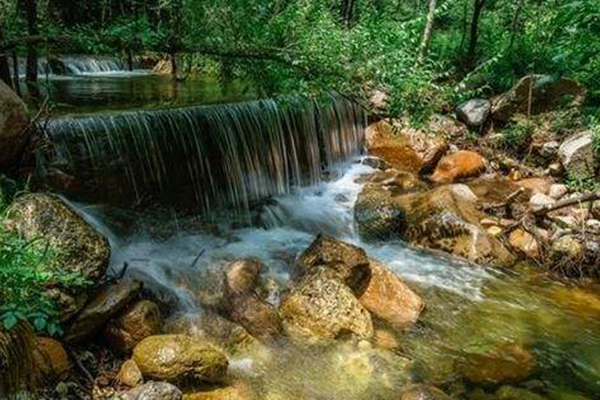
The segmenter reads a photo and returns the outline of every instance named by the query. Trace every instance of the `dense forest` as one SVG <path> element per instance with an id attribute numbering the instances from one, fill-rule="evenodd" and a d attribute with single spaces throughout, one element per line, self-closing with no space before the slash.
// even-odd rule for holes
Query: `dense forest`
<path id="1" fill-rule="evenodd" d="M 471 97 L 477 93 L 490 94 L 506 90 L 521 76 L 531 73 L 570 77 L 583 83 L 594 101 L 600 97 L 600 45 L 597 40 L 600 30 L 600 18 L 597 1 L 529 0 L 508 1 L 500 0 L 396 1 L 381 0 L 299 1 L 204 1 L 200 0 L 118 1 L 14 1 L 6 0 L 0 5 L 5 56 L 0 62 L 3 80 L 10 82 L 7 65 L 13 54 L 27 54 L 31 58 L 67 53 L 122 55 L 126 57 L 140 56 L 151 52 L 166 55 L 181 55 L 186 69 L 209 71 L 224 77 L 239 76 L 254 82 L 266 93 L 331 91 L 356 92 L 368 84 L 388 88 L 393 97 L 393 113 L 415 116 L 441 108 L 458 99 Z M 36 81 L 36 71 L 31 67 L 28 80 Z"/>
<path id="2" fill-rule="evenodd" d="M 0 0 L 0 400 L 595 400 L 600 392 L 600 0 Z"/>

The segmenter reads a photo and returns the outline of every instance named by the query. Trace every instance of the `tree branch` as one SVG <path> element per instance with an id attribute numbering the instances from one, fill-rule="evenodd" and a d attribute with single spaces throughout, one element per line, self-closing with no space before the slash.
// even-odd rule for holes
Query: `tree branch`
<path id="1" fill-rule="evenodd" d="M 548 213 L 560 209 L 576 204 L 580 203 L 589 202 L 600 200 L 600 192 L 594 192 L 585 194 L 572 198 L 559 201 L 553 204 L 549 204 L 542 207 L 534 211 L 533 210 L 533 215 L 537 217 L 543 216 Z"/>

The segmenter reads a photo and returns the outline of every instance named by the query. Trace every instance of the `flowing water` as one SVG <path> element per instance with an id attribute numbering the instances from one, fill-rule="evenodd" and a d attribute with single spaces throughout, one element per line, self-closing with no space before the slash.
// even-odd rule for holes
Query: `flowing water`
<path id="1" fill-rule="evenodd" d="M 347 343 L 310 349 L 284 342 L 272 348 L 253 346 L 231 353 L 231 373 L 266 399 L 348 400 L 399 399 L 398 393 L 411 382 L 426 382 L 438 385 L 458 399 L 545 399 L 567 400 L 600 398 L 600 287 L 576 287 L 554 281 L 525 266 L 506 271 L 466 263 L 453 258 L 411 248 L 401 242 L 363 243 L 354 228 L 353 205 L 362 186 L 357 179 L 374 171 L 360 162 L 365 121 L 361 111 L 347 102 L 333 97 L 323 102 L 293 101 L 283 104 L 268 100 L 242 103 L 61 118 L 49 123 L 50 150 L 40 155 L 41 177 L 65 192 L 75 208 L 110 239 L 113 250 L 111 268 L 118 272 L 127 263 L 127 273 L 146 281 L 153 290 L 160 286 L 176 299 L 178 317 L 170 325 L 200 334 L 207 328 L 202 307 L 213 275 L 231 260 L 242 257 L 257 257 L 268 267 L 269 301 L 276 305 L 289 282 L 289 270 L 296 256 L 321 232 L 363 247 L 371 257 L 386 263 L 425 299 L 427 309 L 418 324 L 407 331 L 388 333 L 399 345 L 392 353 L 366 343 Z M 469 367 L 497 353 L 482 369 L 519 369 L 518 357 L 524 349 L 535 358 L 535 370 L 527 379 L 511 382 L 508 388 L 465 382 Z"/>

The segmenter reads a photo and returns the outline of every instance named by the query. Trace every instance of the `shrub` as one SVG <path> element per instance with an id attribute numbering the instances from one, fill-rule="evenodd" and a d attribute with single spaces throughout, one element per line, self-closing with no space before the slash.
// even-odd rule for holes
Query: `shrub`
<path id="1" fill-rule="evenodd" d="M 533 122 L 525 117 L 518 118 L 506 127 L 502 132 L 502 141 L 506 146 L 515 150 L 521 150 L 528 146 L 535 130 L 535 126 Z"/>
<path id="2" fill-rule="evenodd" d="M 0 283 L 0 321 L 6 330 L 16 326 L 21 321 L 30 322 L 38 332 L 53 335 L 62 334 L 59 318 L 59 310 L 55 300 L 48 295 L 49 289 L 65 289 L 84 286 L 88 284 L 80 275 L 60 270 L 61 256 L 57 251 L 41 238 L 30 241 L 26 241 L 18 235 L 7 230 L 3 222 L 5 218 L 7 205 L 18 192 L 18 186 L 15 182 L 0 175 Z"/>

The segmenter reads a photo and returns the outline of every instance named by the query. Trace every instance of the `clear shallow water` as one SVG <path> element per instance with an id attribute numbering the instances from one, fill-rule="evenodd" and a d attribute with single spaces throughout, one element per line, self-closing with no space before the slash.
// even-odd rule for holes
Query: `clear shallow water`
<path id="1" fill-rule="evenodd" d="M 565 396 L 577 394 L 597 399 L 600 391 L 600 299 L 598 287 L 569 287 L 540 276 L 527 267 L 506 272 L 465 263 L 451 258 L 412 249 L 401 243 L 363 244 L 354 232 L 352 208 L 361 186 L 355 182 L 358 177 L 373 171 L 368 167 L 355 162 L 335 167 L 329 181 L 312 187 L 297 189 L 293 193 L 275 198 L 264 207 L 261 214 L 262 227 L 215 225 L 193 217 L 181 217 L 165 210 L 149 215 L 136 215 L 91 205 L 76 205 L 87 217 L 110 237 L 113 248 L 112 266 L 117 272 L 126 261 L 132 274 L 141 273 L 168 287 L 179 297 L 185 312 L 192 316 L 201 314 L 198 291 L 208 270 L 217 270 L 231 260 L 240 257 L 257 257 L 267 264 L 271 278 L 286 284 L 290 266 L 298 253 L 307 247 L 317 233 L 324 232 L 364 247 L 370 256 L 386 263 L 423 296 L 428 307 L 418 324 L 408 331 L 395 333 L 400 348 L 394 353 L 380 354 L 378 350 L 364 345 L 341 344 L 327 349 L 299 349 L 292 345 L 266 350 L 253 350 L 233 356 L 232 365 L 243 380 L 261 390 L 268 399 L 397 399 L 399 390 L 406 385 L 408 379 L 437 384 L 458 398 L 478 400 L 482 394 L 488 396 L 497 389 L 461 383 L 462 369 L 475 356 L 488 353 L 504 346 L 520 346 L 532 353 L 537 365 L 535 372 L 526 382 L 514 383 L 549 398 L 563 400 L 576 398 Z M 403 368 L 406 358 L 413 360 L 410 368 Z"/>

